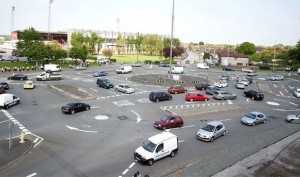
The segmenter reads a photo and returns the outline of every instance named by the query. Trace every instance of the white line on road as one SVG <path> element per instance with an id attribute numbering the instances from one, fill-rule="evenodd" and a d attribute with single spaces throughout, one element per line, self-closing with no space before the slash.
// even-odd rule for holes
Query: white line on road
<path id="1" fill-rule="evenodd" d="M 137 124 L 141 122 L 142 120 L 140 114 L 139 115 L 136 111 L 132 110 L 131 111 L 132 113 L 136 115 L 137 118 L 136 121 Z"/>
<path id="2" fill-rule="evenodd" d="M 281 96 L 283 96 L 285 95 L 280 91 L 279 92 Z"/>
<path id="3" fill-rule="evenodd" d="M 0 124 L 10 121 L 8 120 L 4 120 L 6 121 L 1 121 Z"/>
<path id="4" fill-rule="evenodd" d="M 184 143 L 184 140 L 178 140 L 178 143 Z"/>
<path id="5" fill-rule="evenodd" d="M 129 167 L 130 170 L 135 164 L 135 161 L 134 163 L 133 161 Z"/>
<path id="6" fill-rule="evenodd" d="M 275 84 L 273 84 L 273 87 L 275 88 L 279 87 Z"/>
<path id="7" fill-rule="evenodd" d="M 98 90 L 94 89 L 95 88 L 91 88 L 89 89 L 97 93 L 98 93 Z"/>
<path id="8" fill-rule="evenodd" d="M 291 110 L 281 109 L 272 109 L 276 111 L 287 112 L 295 112 L 300 111 L 300 109 Z"/>
<path id="9" fill-rule="evenodd" d="M 37 173 L 32 173 L 32 174 L 25 176 L 28 177 L 32 177 L 37 175 Z"/>
<path id="10" fill-rule="evenodd" d="M 125 175 L 129 170 L 130 169 L 125 169 L 122 173 L 122 175 Z"/>
<path id="11" fill-rule="evenodd" d="M 228 104 L 231 105 L 234 103 L 230 100 L 227 100 Z"/>
<path id="12" fill-rule="evenodd" d="M 291 104 L 295 106 L 297 106 L 299 105 L 293 102 L 288 102 Z"/>
<path id="13" fill-rule="evenodd" d="M 98 131 L 94 131 L 82 130 L 78 128 L 67 125 L 66 126 L 68 129 L 82 132 L 89 133 L 98 133 Z"/>
<path id="14" fill-rule="evenodd" d="M 224 120 L 219 120 L 222 122 L 231 121 L 233 119 L 222 119 Z"/>

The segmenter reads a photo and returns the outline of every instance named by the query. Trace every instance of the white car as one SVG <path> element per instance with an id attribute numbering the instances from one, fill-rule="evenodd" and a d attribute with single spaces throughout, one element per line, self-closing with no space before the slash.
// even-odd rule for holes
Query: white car
<path id="1" fill-rule="evenodd" d="M 293 94 L 296 98 L 300 98 L 300 89 L 299 88 L 297 89 L 293 92 Z"/>
<path id="2" fill-rule="evenodd" d="M 205 63 L 198 63 L 197 66 L 197 68 L 202 69 L 209 69 L 209 66 Z"/>
<path id="3" fill-rule="evenodd" d="M 226 82 L 217 82 L 213 84 L 215 85 L 213 86 L 215 86 L 219 88 L 223 88 L 228 87 L 228 83 Z"/>
<path id="4" fill-rule="evenodd" d="M 249 80 L 245 79 L 240 79 L 242 80 L 238 80 L 238 83 L 241 83 L 245 85 L 246 86 L 248 86 L 250 84 Z"/>
<path id="5" fill-rule="evenodd" d="M 131 88 L 129 85 L 125 84 L 120 84 L 116 86 L 115 85 L 115 90 L 123 93 L 130 94 L 135 92 L 135 89 Z"/>
<path id="6" fill-rule="evenodd" d="M 24 89 L 34 89 L 35 87 L 34 83 L 32 82 L 34 81 L 26 81 L 23 86 Z"/>
<path id="7" fill-rule="evenodd" d="M 210 121 L 212 122 L 208 122 L 204 127 L 199 129 L 196 134 L 197 139 L 205 141 L 210 141 L 210 142 L 214 141 L 218 137 L 226 135 L 227 131 L 224 125 L 221 121 Z"/>
<path id="8" fill-rule="evenodd" d="M 8 109 L 10 107 L 20 103 L 20 98 L 15 96 L 16 95 L 5 93 L 7 94 L 1 94 L 0 97 L 0 108 Z"/>
<path id="9" fill-rule="evenodd" d="M 286 117 L 286 121 L 289 123 L 293 122 L 294 121 L 299 121 L 300 119 L 300 114 L 296 115 L 289 115 Z"/>

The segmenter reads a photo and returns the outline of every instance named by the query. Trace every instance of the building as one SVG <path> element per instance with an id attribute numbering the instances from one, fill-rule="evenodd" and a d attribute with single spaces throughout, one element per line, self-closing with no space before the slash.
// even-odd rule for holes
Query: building
<path id="1" fill-rule="evenodd" d="M 224 66 L 239 66 L 244 67 L 249 65 L 249 59 L 246 55 L 240 54 L 235 51 L 229 50 L 221 50 L 217 52 L 220 62 L 221 65 Z"/>

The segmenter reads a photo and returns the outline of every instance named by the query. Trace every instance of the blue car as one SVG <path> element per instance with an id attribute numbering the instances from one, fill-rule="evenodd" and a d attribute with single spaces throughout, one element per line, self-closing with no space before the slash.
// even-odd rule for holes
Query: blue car
<path id="1" fill-rule="evenodd" d="M 109 74 L 107 72 L 103 71 L 97 71 L 99 72 L 95 72 L 93 75 L 93 77 L 101 77 L 106 76 Z"/>

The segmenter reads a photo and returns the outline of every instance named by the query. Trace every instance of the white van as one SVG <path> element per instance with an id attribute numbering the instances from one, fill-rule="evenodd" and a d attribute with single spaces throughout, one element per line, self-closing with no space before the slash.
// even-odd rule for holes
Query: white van
<path id="1" fill-rule="evenodd" d="M 119 74 L 127 74 L 133 71 L 132 66 L 124 65 L 126 66 L 122 66 L 116 70 L 116 73 Z"/>
<path id="2" fill-rule="evenodd" d="M 10 107 L 20 103 L 20 98 L 17 97 L 12 94 L 6 93 L 8 94 L 1 94 L 0 97 L 0 107 L 6 109 Z"/>
<path id="3" fill-rule="evenodd" d="M 49 72 L 49 71 L 54 72 L 60 72 L 61 71 L 61 67 L 59 65 L 55 64 L 45 64 L 43 68 L 43 70 Z"/>
<path id="4" fill-rule="evenodd" d="M 209 66 L 205 63 L 198 63 L 197 66 L 197 68 L 202 69 L 209 69 Z"/>
<path id="5" fill-rule="evenodd" d="M 167 156 L 174 157 L 178 150 L 178 137 L 175 135 L 169 132 L 165 132 L 158 134 L 149 138 L 148 138 L 147 142 L 143 143 L 144 144 L 135 150 L 134 157 L 135 159 L 141 162 L 147 162 L 150 166 L 153 165 L 154 161 L 158 160 Z"/>
<path id="6" fill-rule="evenodd" d="M 171 68 L 171 72 L 170 70 L 169 73 L 174 74 L 183 74 L 184 72 L 184 68 L 181 66 L 174 66 Z"/>
<path id="7" fill-rule="evenodd" d="M 300 75 L 300 69 L 299 67 L 297 71 L 298 75 Z"/>

